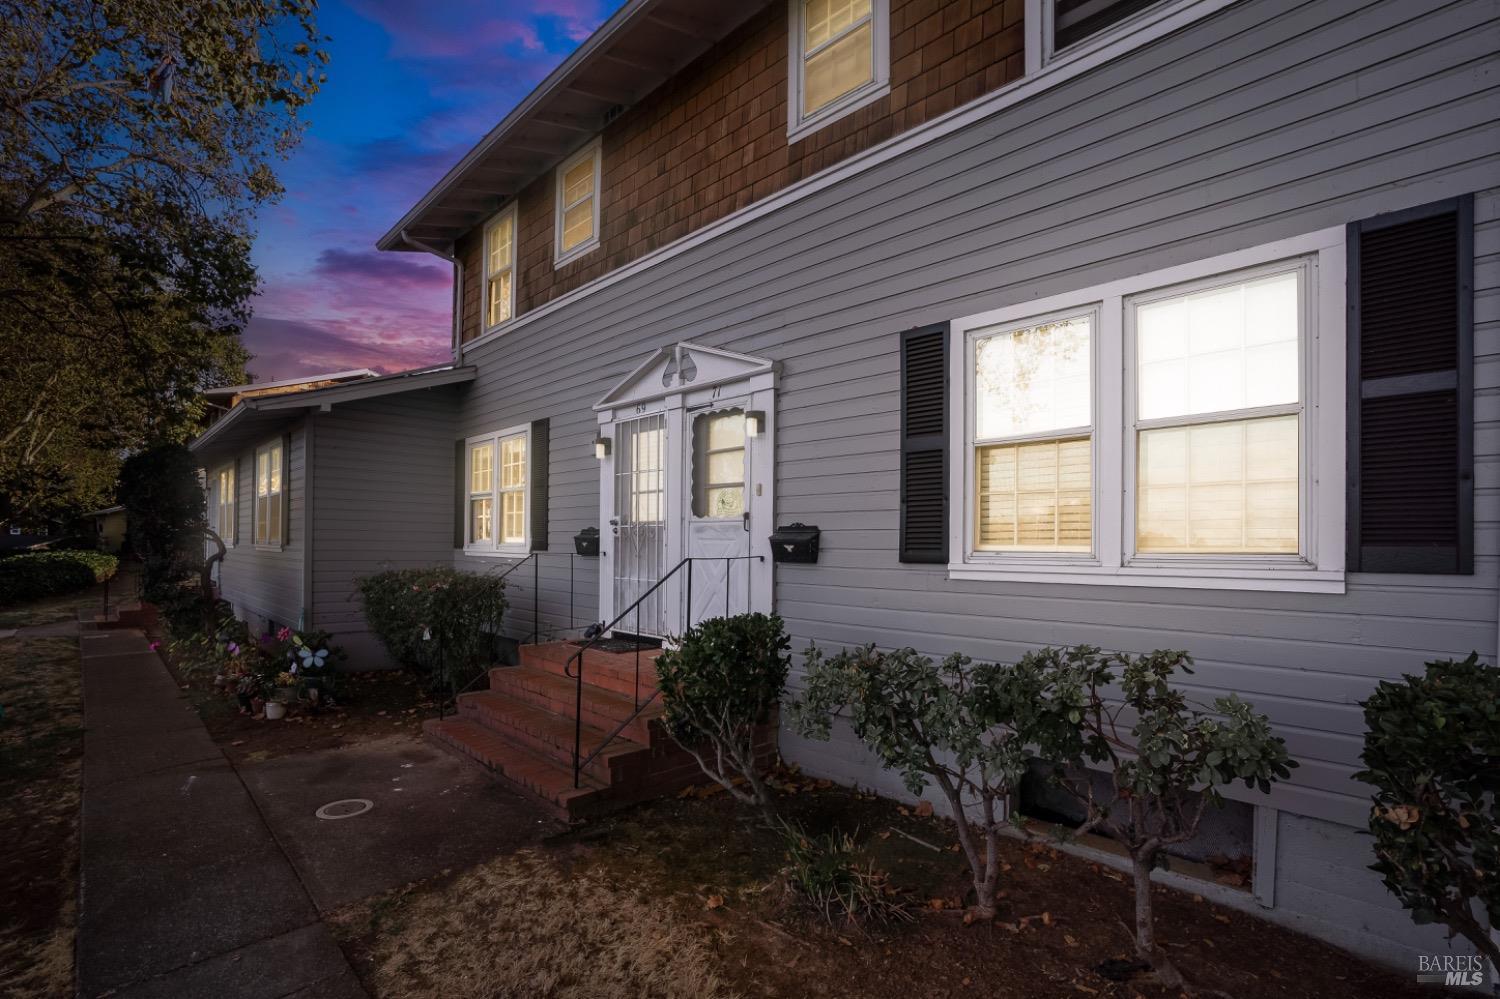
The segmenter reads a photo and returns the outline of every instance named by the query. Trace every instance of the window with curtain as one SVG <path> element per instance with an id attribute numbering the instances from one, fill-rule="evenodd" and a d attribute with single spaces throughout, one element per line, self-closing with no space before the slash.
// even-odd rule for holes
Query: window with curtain
<path id="1" fill-rule="evenodd" d="M 980 335 L 972 340 L 973 418 L 974 548 L 981 551 L 1090 552 L 1093 542 L 1093 411 L 1092 360 L 1093 314 L 1081 314 Z"/>
<path id="2" fill-rule="evenodd" d="M 744 498 L 746 443 L 744 410 L 737 408 L 697 415 L 693 422 L 694 463 L 692 472 L 693 488 L 693 515 L 702 518 L 733 518 L 742 516 L 745 510 Z"/>
<path id="3" fill-rule="evenodd" d="M 226 546 L 234 544 L 236 524 L 235 515 L 235 467 L 231 465 L 219 470 L 216 477 L 214 529 Z"/>
<path id="4" fill-rule="evenodd" d="M 258 447 L 255 456 L 255 476 L 254 543 L 258 545 L 280 546 L 283 536 L 283 506 L 284 444 L 280 440 Z"/>

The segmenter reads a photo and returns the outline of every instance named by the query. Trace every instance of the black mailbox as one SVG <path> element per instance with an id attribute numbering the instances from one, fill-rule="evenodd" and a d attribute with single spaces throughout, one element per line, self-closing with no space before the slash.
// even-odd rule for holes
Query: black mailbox
<path id="1" fill-rule="evenodd" d="M 817 526 L 811 526 L 800 523 L 794 523 L 776 529 L 770 537 L 770 543 L 774 562 L 783 563 L 816 563 L 818 559 L 820 530 Z"/>
<path id="2" fill-rule="evenodd" d="M 583 529 L 574 537 L 575 549 L 576 554 L 583 556 L 598 557 L 600 550 L 600 533 L 598 528 L 590 526 Z"/>

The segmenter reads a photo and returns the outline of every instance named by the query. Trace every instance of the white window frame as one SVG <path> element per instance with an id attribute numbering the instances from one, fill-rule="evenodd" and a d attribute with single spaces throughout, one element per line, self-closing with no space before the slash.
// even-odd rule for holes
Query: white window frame
<path id="1" fill-rule="evenodd" d="M 511 557 L 529 554 L 532 549 L 531 527 L 535 494 L 535 457 L 530 423 L 472 436 L 466 439 L 464 453 L 464 551 L 469 555 Z M 500 478 L 502 470 L 502 441 L 522 436 L 526 443 L 526 482 L 524 487 L 513 487 L 511 491 L 521 490 L 526 498 L 523 517 L 524 538 L 522 542 L 505 543 L 501 539 L 503 532 L 503 505 Z M 471 466 L 473 447 L 487 443 L 492 446 L 491 488 L 488 495 L 492 496 L 492 540 L 475 542 L 472 538 L 472 515 L 469 508 L 469 499 L 487 494 L 472 491 Z"/>
<path id="2" fill-rule="evenodd" d="M 485 223 L 483 228 L 482 251 L 483 257 L 482 268 L 484 276 L 481 294 L 481 314 L 485 334 L 496 331 L 514 322 L 517 318 L 519 245 L 519 221 L 516 201 L 512 202 Z M 510 288 L 509 317 L 497 323 L 489 324 L 490 283 L 501 272 L 490 270 L 490 236 L 495 227 L 508 217 L 510 218 L 512 238 L 510 274 L 511 278 Z"/>
<path id="3" fill-rule="evenodd" d="M 805 0 L 788 0 L 788 118 L 787 137 L 789 143 L 799 141 L 823 127 L 887 95 L 890 91 L 890 29 L 889 0 L 871 0 L 872 80 L 807 116 L 802 113 L 804 90 L 805 57 L 802 46 L 805 35 L 803 17 Z"/>
<path id="4" fill-rule="evenodd" d="M 220 467 L 214 472 L 215 508 L 214 527 L 226 548 L 232 548 L 236 545 L 238 520 L 237 501 L 238 484 L 237 479 L 237 462 L 231 462 Z M 225 507 L 228 508 L 229 531 L 223 530 Z M 224 477 L 227 472 L 230 479 L 227 500 L 224 485 Z"/>
<path id="5" fill-rule="evenodd" d="M 1226 4 L 1201 0 L 1165 0 L 1133 14 L 1060 52 L 1053 46 L 1055 0 L 1025 0 L 1024 22 L 1026 73 L 1030 75 L 1050 65 L 1079 61 L 1091 66 L 1105 63 L 1117 53 L 1100 51 L 1128 36 L 1147 32 L 1166 20 L 1193 8 L 1201 8 L 1186 16 L 1189 21 L 1210 13 Z"/>
<path id="6" fill-rule="evenodd" d="M 554 177 L 554 267 L 558 268 L 579 258 L 600 246 L 600 231 L 602 188 L 602 142 L 600 137 L 596 137 L 556 167 Z M 593 160 L 592 236 L 564 253 L 562 245 L 564 217 L 568 206 L 564 202 L 565 195 L 563 180 L 567 172 L 580 163 L 589 158 Z"/>
<path id="7" fill-rule="evenodd" d="M 260 445 L 255 449 L 252 467 L 252 542 L 256 549 L 280 551 L 284 548 L 289 510 L 287 499 L 290 484 L 289 479 L 288 445 L 285 438 L 280 437 Z M 279 504 L 279 528 L 271 538 L 263 538 L 259 535 L 261 495 L 259 491 L 259 477 L 260 455 L 280 450 L 279 469 L 280 489 L 274 493 L 268 491 L 266 501 L 268 507 L 273 502 Z"/>
<path id="8" fill-rule="evenodd" d="M 1342 593 L 1345 588 L 1344 542 L 1345 362 L 1345 236 L 1343 228 L 1334 228 L 956 320 L 950 335 L 950 385 L 964 387 L 950 399 L 950 539 L 949 577 L 956 579 Z M 1133 345 L 1128 342 L 1127 315 L 1130 299 L 1202 282 L 1210 284 L 1298 264 L 1304 258 L 1307 271 L 1302 337 L 1300 554 L 1296 555 L 1136 555 L 1133 490 L 1135 451 Z M 973 405 L 971 334 L 1089 310 L 1098 309 L 1094 341 L 1094 555 L 1086 556 L 1065 553 L 975 552 L 973 544 L 975 506 L 972 433 Z"/>
<path id="9" fill-rule="evenodd" d="M 982 447 L 998 444 L 1010 445 L 1088 437 L 1091 454 L 1091 478 L 1094 494 L 1091 504 L 1091 548 L 1089 552 L 1022 550 L 982 550 L 977 548 L 977 500 L 965 499 L 966 543 L 972 560 L 977 564 L 1007 564 L 1013 561 L 1031 565 L 1084 565 L 1097 564 L 1099 534 L 1098 479 L 1100 472 L 1100 434 L 1099 357 L 1100 317 L 1097 303 L 1084 303 L 1078 307 L 1024 317 L 997 325 L 966 328 L 963 340 L 965 377 L 963 382 L 966 399 L 977 400 L 977 366 L 974 356 L 978 341 L 997 335 L 1051 322 L 1085 316 L 1090 318 L 1090 362 L 1091 424 L 1086 428 L 1067 428 L 979 440 L 977 434 L 977 409 L 973 406 L 965 406 L 964 434 L 966 469 L 965 482 L 977 498 L 977 451 Z"/>

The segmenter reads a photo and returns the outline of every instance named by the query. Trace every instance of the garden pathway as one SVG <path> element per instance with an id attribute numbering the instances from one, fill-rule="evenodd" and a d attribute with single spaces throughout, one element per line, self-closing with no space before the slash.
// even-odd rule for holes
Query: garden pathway
<path id="1" fill-rule="evenodd" d="M 201 721 L 139 630 L 82 631 L 81 636 L 85 733 L 78 983 L 83 998 L 210 997 L 217 999 L 354 999 L 366 996 L 298 874 L 276 840 L 244 783 L 209 737 Z"/>

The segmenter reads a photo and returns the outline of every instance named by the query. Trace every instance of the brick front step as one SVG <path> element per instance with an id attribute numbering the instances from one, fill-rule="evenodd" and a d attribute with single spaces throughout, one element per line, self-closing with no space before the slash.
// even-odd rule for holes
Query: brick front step
<path id="1" fill-rule="evenodd" d="M 637 662 L 635 653 L 610 653 L 594 648 L 583 652 L 584 679 L 587 684 L 633 697 L 638 690 L 644 699 L 655 687 L 658 680 L 653 663 L 660 649 L 641 650 L 639 661 L 639 675 L 637 684 Z M 521 646 L 521 666 L 562 677 L 574 683 L 565 673 L 569 661 L 579 650 L 579 646 L 569 642 L 556 642 L 540 645 Z"/>
<path id="2" fill-rule="evenodd" d="M 509 785 L 537 799 L 560 819 L 570 821 L 602 812 L 601 783 L 585 775 L 579 788 L 574 788 L 571 769 L 533 755 L 496 732 L 468 719 L 451 717 L 444 719 L 429 719 L 423 724 L 424 732 L 430 740 L 474 760 Z"/>
<path id="3" fill-rule="evenodd" d="M 492 669 L 490 675 L 490 689 L 572 720 L 579 694 L 577 681 L 527 666 Z M 608 732 L 635 714 L 637 705 L 630 695 L 599 687 L 587 682 L 582 687 L 582 720 L 584 724 Z M 649 722 L 663 711 L 659 699 L 649 704 L 639 716 L 620 734 L 643 744 L 650 742 Z M 641 691 L 643 703 L 654 691 L 653 687 Z"/>
<path id="4" fill-rule="evenodd" d="M 669 794 L 706 780 L 694 759 L 669 736 L 660 721 L 664 707 L 655 700 L 636 716 L 635 655 L 589 651 L 585 663 L 582 699 L 580 752 L 587 757 L 624 721 L 629 723 L 585 768 L 578 789 L 573 786 L 572 764 L 578 684 L 563 674 L 563 666 L 578 647 L 567 641 L 522 647 L 522 666 L 491 669 L 490 690 L 465 693 L 458 698 L 458 715 L 423 723 L 428 739 L 477 762 L 507 784 L 536 798 L 557 816 L 572 821 Z M 758 756 L 768 766 L 776 754 L 776 727 L 773 721 L 758 734 Z M 646 657 L 654 660 L 657 650 L 642 653 L 640 698 L 644 701 L 654 690 L 655 674 Z"/>
<path id="5" fill-rule="evenodd" d="M 576 728 L 571 718 L 515 699 L 495 690 L 459 695 L 458 706 L 460 716 L 492 730 L 530 750 L 536 754 L 571 770 Z M 606 784 L 630 780 L 631 772 L 642 770 L 650 751 L 646 744 L 618 736 L 588 766 L 586 773 Z M 605 741 L 608 731 L 585 724 L 579 733 L 582 753 L 586 756 Z"/>

